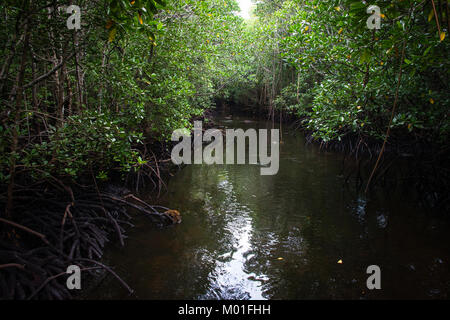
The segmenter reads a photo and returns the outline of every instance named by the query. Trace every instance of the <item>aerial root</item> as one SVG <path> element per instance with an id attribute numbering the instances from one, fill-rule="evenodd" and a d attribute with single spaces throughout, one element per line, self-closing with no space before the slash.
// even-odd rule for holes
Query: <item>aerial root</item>
<path id="1" fill-rule="evenodd" d="M 15 199 L 27 198 L 16 205 L 14 221 L 0 218 L 0 229 L 2 233 L 0 237 L 0 298 L 5 299 L 70 299 L 73 293 L 66 288 L 65 281 L 69 275 L 65 273 L 69 265 L 78 265 L 82 271 L 93 277 L 108 273 L 117 279 L 130 294 L 134 291 L 109 267 L 97 261 L 102 258 L 105 245 L 112 240 L 113 234 L 124 245 L 126 229 L 133 226 L 130 215 L 127 209 L 147 216 L 155 223 L 162 226 L 181 222 L 181 217 L 178 211 L 159 206 L 153 206 L 131 194 L 121 197 L 107 193 L 84 193 L 70 198 L 68 202 L 60 201 L 56 193 L 38 191 L 33 193 L 28 190 L 25 196 L 19 193 Z"/>

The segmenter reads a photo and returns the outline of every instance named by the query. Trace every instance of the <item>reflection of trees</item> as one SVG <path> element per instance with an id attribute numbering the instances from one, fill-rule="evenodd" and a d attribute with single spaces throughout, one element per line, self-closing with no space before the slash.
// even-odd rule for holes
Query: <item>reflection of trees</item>
<path id="1" fill-rule="evenodd" d="M 352 190 L 342 190 L 343 182 L 339 179 L 340 163 L 334 154 L 317 153 L 314 147 L 307 151 L 300 140 L 286 135 L 281 150 L 280 172 L 274 176 L 261 176 L 258 166 L 243 165 L 215 166 L 188 166 L 170 182 L 170 190 L 174 191 L 170 200 L 173 208 L 179 206 L 183 215 L 188 216 L 178 233 L 181 256 L 179 260 L 180 274 L 189 274 L 179 277 L 180 285 L 188 294 L 183 297 L 193 297 L 200 292 L 210 292 L 217 267 L 232 260 L 230 252 L 235 252 L 236 242 L 239 237 L 235 232 L 250 222 L 248 250 L 243 253 L 245 274 L 254 282 L 260 282 L 266 298 L 359 298 L 367 295 L 365 268 L 376 261 L 386 268 L 385 280 L 399 288 L 404 288 L 404 280 L 410 278 L 409 289 L 382 289 L 387 298 L 397 290 L 414 293 L 426 290 L 415 283 L 434 283 L 429 279 L 423 279 L 425 273 L 403 277 L 410 256 L 419 256 L 411 251 L 431 252 L 413 259 L 416 270 L 426 270 L 435 257 L 447 256 L 438 248 L 434 248 L 419 235 L 425 232 L 404 223 L 404 216 L 392 216 L 392 212 L 406 211 L 404 203 L 396 203 L 397 198 L 387 199 L 377 196 L 371 201 L 367 201 Z M 218 298 L 226 291 L 230 297 L 241 297 L 246 288 L 226 288 L 227 283 L 221 283 L 222 288 L 214 288 Z M 445 272 L 434 271 L 438 277 L 446 276 Z M 440 263 L 435 262 L 432 270 L 439 270 Z M 418 220 L 413 225 L 429 225 Z M 337 264 L 338 259 L 343 259 L 343 264 Z"/>
<path id="2" fill-rule="evenodd" d="M 247 263 L 253 272 L 266 274 L 269 279 L 264 286 L 270 298 L 299 298 L 328 297 L 333 295 L 336 281 L 342 276 L 336 268 L 336 262 L 345 252 L 348 245 L 345 240 L 352 228 L 342 216 L 346 208 L 340 193 L 337 189 L 342 186 L 336 178 L 339 172 L 338 161 L 331 155 L 320 155 L 305 148 L 301 142 L 295 141 L 293 137 L 285 137 L 285 142 L 281 149 L 280 171 L 277 175 L 268 177 L 257 176 L 252 185 L 257 186 L 258 199 L 254 203 L 254 234 L 252 238 L 255 257 Z M 282 257 L 282 261 L 276 259 Z"/>

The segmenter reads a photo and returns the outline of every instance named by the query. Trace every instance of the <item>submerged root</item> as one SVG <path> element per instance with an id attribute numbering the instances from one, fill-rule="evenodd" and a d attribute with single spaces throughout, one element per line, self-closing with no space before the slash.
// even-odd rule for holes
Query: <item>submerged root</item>
<path id="1" fill-rule="evenodd" d="M 128 210 L 143 214 L 160 226 L 181 222 L 180 214 L 171 215 L 175 211 L 159 206 L 153 206 L 130 194 L 122 197 L 106 193 L 84 193 L 77 197 L 71 197 L 65 202 L 60 201 L 65 198 L 56 192 L 29 191 L 23 192 L 17 191 L 16 199 L 14 221 L 0 219 L 0 299 L 68 299 L 72 297 L 72 292 L 66 288 L 67 270 L 68 265 L 78 265 L 82 272 L 94 277 L 99 276 L 103 271 L 111 274 L 132 294 L 132 290 L 112 269 L 98 261 L 102 256 L 105 245 L 115 237 L 124 246 L 126 228 L 133 226 Z"/>

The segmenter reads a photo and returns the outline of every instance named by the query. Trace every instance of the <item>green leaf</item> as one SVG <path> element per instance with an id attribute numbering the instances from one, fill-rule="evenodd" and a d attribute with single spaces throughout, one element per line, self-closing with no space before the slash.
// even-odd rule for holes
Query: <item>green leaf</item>
<path id="1" fill-rule="evenodd" d="M 115 26 L 114 28 L 110 30 L 109 34 L 108 39 L 109 42 L 113 42 L 117 32 L 117 28 Z"/>

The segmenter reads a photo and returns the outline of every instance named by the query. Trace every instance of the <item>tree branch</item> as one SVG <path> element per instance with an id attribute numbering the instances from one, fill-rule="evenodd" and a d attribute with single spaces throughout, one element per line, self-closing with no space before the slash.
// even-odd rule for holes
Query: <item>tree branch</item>
<path id="1" fill-rule="evenodd" d="M 23 89 L 27 89 L 51 76 L 53 74 L 59 69 L 61 68 L 66 61 L 71 59 L 75 54 L 76 53 L 71 53 L 68 57 L 62 60 L 61 63 L 56 66 L 51 70 L 43 75 L 39 77 L 27 84 L 28 85 L 23 86 Z"/>

